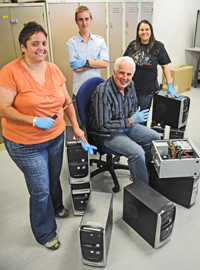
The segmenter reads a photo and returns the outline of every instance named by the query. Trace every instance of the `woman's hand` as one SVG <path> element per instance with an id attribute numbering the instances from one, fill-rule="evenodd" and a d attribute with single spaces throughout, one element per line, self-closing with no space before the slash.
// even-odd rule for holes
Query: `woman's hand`
<path id="1" fill-rule="evenodd" d="M 72 126 L 75 138 L 76 138 L 76 143 L 78 143 L 78 139 L 80 138 L 83 142 L 85 144 L 87 144 L 88 143 L 85 137 L 84 132 L 84 131 L 77 126 Z"/>

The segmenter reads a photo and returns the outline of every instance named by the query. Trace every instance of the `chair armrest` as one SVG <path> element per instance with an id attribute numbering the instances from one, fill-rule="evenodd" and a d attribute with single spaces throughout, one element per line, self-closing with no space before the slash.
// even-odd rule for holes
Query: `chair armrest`
<path id="1" fill-rule="evenodd" d="M 89 136 L 93 136 L 101 138 L 109 138 L 110 136 L 110 134 L 104 133 L 100 133 L 94 130 L 89 131 L 87 132 Z"/>
<path id="2" fill-rule="evenodd" d="M 95 144 L 95 146 L 97 146 L 99 153 L 104 154 L 104 139 L 109 138 L 110 136 L 110 134 L 102 133 L 100 133 L 94 130 L 91 130 L 87 132 L 88 138 L 89 136 L 92 140 L 91 144 Z"/>

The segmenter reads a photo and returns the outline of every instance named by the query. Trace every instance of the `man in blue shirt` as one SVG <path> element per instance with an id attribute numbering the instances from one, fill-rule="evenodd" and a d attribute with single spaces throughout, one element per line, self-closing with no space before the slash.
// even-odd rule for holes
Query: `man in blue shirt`
<path id="1" fill-rule="evenodd" d="M 137 107 L 137 99 L 134 84 L 132 80 L 135 70 L 135 64 L 132 58 L 125 56 L 126 57 L 121 57 L 116 60 L 114 66 L 114 74 L 105 82 L 100 84 L 92 95 L 90 108 L 89 111 L 89 125 L 91 129 L 104 133 L 110 133 L 111 137 L 104 139 L 104 146 L 128 158 L 128 163 L 133 181 L 141 180 L 148 184 L 148 168 L 151 157 L 151 146 L 152 140 L 159 140 L 160 136 L 157 132 L 147 127 L 140 124 L 141 123 L 148 120 L 149 116 L 149 108 L 140 112 L 140 107 Z"/>
<path id="2" fill-rule="evenodd" d="M 100 70 L 102 68 L 107 68 L 109 60 L 108 50 L 104 40 L 101 36 L 91 34 L 90 30 L 90 26 L 92 22 L 92 16 L 90 11 L 86 6 L 81 6 L 76 9 L 75 16 L 75 20 L 77 25 L 79 29 L 79 34 L 71 39 L 67 42 L 68 59 L 70 66 L 74 71 L 73 80 L 73 99 L 75 99 L 79 89 L 82 84 L 88 79 L 92 77 L 101 77 Z"/>

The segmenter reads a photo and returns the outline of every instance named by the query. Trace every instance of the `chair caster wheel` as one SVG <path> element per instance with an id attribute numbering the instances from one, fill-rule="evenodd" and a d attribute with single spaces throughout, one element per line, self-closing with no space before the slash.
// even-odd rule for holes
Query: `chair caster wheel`
<path id="1" fill-rule="evenodd" d="M 116 186 L 112 189 L 114 193 L 117 193 L 119 190 L 119 186 Z"/>

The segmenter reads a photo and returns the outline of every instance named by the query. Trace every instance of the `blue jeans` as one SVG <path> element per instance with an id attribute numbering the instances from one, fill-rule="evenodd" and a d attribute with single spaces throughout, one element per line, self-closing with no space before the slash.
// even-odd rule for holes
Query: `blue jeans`
<path id="1" fill-rule="evenodd" d="M 56 231 L 57 227 L 55 219 L 55 215 L 63 210 L 64 207 L 62 201 L 62 191 L 60 183 L 60 174 L 63 160 L 64 132 L 53 140 L 37 144 L 27 145 L 15 143 L 3 137 L 4 143 L 7 151 L 12 159 L 23 173 L 25 178 L 30 197 L 30 220 L 33 233 L 38 243 L 43 245 L 56 236 Z"/>
<path id="2" fill-rule="evenodd" d="M 131 174 L 133 181 L 141 180 L 146 183 L 149 183 L 147 167 L 148 167 L 151 160 L 151 146 L 152 140 L 159 140 L 160 136 L 157 132 L 149 128 L 139 124 L 136 124 L 132 127 L 128 128 L 119 130 L 115 132 L 111 133 L 111 137 L 104 140 L 104 146 L 111 150 L 112 150 L 128 158 L 128 163 Z"/>
<path id="3" fill-rule="evenodd" d="M 141 110 L 141 111 L 146 109 L 150 109 L 152 100 L 154 95 L 152 94 L 147 95 L 143 95 L 137 94 L 138 102 L 138 106 L 140 106 Z M 147 124 L 147 122 L 145 122 L 141 123 L 141 124 L 146 126 Z"/>

